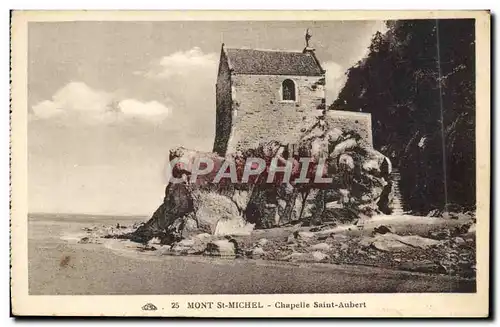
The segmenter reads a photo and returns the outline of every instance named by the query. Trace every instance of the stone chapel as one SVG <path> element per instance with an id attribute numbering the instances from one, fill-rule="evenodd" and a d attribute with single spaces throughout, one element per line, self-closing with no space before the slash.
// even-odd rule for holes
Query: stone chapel
<path id="1" fill-rule="evenodd" d="M 318 116 L 324 115 L 333 125 L 343 129 L 348 128 L 359 132 L 367 146 L 372 146 L 371 123 L 371 115 L 366 113 L 332 110 L 326 110 L 325 95 L 325 72 L 315 53 L 315 49 L 309 46 L 310 33 L 306 33 L 306 47 L 301 51 L 287 51 L 229 48 L 222 43 L 216 87 L 216 133 L 213 151 L 220 155 L 255 146 L 260 142 L 275 140 L 285 144 L 297 143 L 306 127 L 312 126 L 316 121 Z"/>

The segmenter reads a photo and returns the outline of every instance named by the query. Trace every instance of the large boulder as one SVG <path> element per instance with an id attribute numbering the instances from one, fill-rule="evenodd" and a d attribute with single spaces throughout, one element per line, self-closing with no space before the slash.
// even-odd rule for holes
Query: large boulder
<path id="1" fill-rule="evenodd" d="M 142 226 L 134 233 L 137 240 L 148 240 L 153 237 L 159 237 L 163 243 L 170 243 L 202 233 L 207 233 L 213 235 L 236 235 L 249 234 L 253 229 L 254 225 L 246 222 L 240 212 L 236 203 L 232 201 L 230 197 L 222 195 L 212 190 L 207 190 L 201 187 L 194 190 L 191 186 L 184 184 L 170 184 L 167 188 L 168 195 L 153 216 L 146 224 Z"/>
<path id="2" fill-rule="evenodd" d="M 199 231 L 215 235 L 242 235 L 249 234 L 253 229 L 253 224 L 247 223 L 241 215 L 236 203 L 230 198 L 211 191 L 206 193 L 202 190 L 193 191 L 194 205 L 194 212 L 193 217 L 197 224 Z"/>
<path id="3" fill-rule="evenodd" d="M 193 192 L 194 204 L 194 212 L 193 217 L 196 222 L 200 232 L 214 234 L 217 228 L 218 223 L 222 221 L 230 221 L 234 220 L 243 222 L 243 220 L 239 213 L 238 209 L 235 203 L 231 201 L 228 197 L 209 191 L 210 192 L 205 192 L 198 190 Z"/>

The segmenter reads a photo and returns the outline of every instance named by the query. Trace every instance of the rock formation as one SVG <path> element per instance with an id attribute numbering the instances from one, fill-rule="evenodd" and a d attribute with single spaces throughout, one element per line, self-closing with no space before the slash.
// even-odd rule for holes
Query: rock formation
<path id="1" fill-rule="evenodd" d="M 223 157 L 213 153 L 205 153 L 179 147 L 170 151 L 170 160 L 172 164 L 172 177 L 182 181 L 176 183 L 170 182 L 166 188 L 164 200 L 148 222 L 142 225 L 130 235 L 132 240 L 145 242 L 157 236 L 166 245 L 202 233 L 214 235 L 234 235 L 250 233 L 253 228 L 270 228 L 293 223 L 316 224 L 330 220 L 342 222 L 369 217 L 375 213 L 388 212 L 391 192 L 390 163 L 386 157 L 379 152 L 361 144 L 359 135 L 354 132 L 344 132 L 330 126 L 320 117 L 312 127 L 304 131 L 299 144 L 281 144 L 277 142 L 261 143 L 253 148 Z M 261 173 L 243 181 L 242 176 L 249 158 L 263 159 L 266 165 Z M 289 180 L 284 172 L 277 172 L 273 179 L 269 177 L 273 160 L 277 160 L 278 168 L 290 163 L 291 172 Z M 192 167 L 206 168 L 208 172 L 197 176 Z M 330 183 L 318 183 L 317 176 L 332 179 Z M 214 163 L 211 169 L 199 163 L 207 160 Z M 309 158 L 310 162 L 307 171 L 301 158 Z M 219 171 L 226 172 L 220 180 L 216 178 Z M 303 182 L 304 176 L 310 182 Z M 236 176 L 230 174 L 232 168 Z"/>

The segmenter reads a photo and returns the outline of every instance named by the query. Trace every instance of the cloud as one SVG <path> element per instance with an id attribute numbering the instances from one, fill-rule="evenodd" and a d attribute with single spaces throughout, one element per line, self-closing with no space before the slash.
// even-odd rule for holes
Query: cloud
<path id="1" fill-rule="evenodd" d="M 170 113 L 170 109 L 166 107 L 162 104 L 156 101 L 152 101 L 144 103 L 134 99 L 126 99 L 119 102 L 118 106 L 121 112 L 126 116 L 133 117 L 146 118 L 150 118 L 155 119 L 162 116 L 168 116 Z"/>
<path id="2" fill-rule="evenodd" d="M 33 106 L 32 109 L 36 116 L 44 118 L 48 118 L 69 112 L 97 112 L 102 111 L 111 100 L 111 95 L 104 92 L 95 91 L 82 82 L 70 82 L 56 92 L 53 96 L 51 101 L 47 100 L 41 102 Z"/>
<path id="3" fill-rule="evenodd" d="M 163 57 L 153 65 L 152 69 L 144 74 L 146 77 L 153 78 L 168 78 L 172 76 L 179 75 L 194 74 L 192 73 L 200 74 L 200 71 L 210 71 L 211 74 L 216 76 L 217 62 L 218 56 L 214 53 L 205 54 L 199 47 L 195 47 L 187 51 L 179 51 Z M 139 72 L 135 72 L 137 75 Z"/>
<path id="4" fill-rule="evenodd" d="M 45 119 L 46 118 L 50 118 L 64 113 L 64 111 L 60 109 L 51 101 L 45 100 L 33 106 L 32 107 L 32 113 L 37 117 Z"/>
<path id="5" fill-rule="evenodd" d="M 33 106 L 32 107 L 32 113 L 36 118 L 43 119 L 67 117 L 69 116 L 87 121 L 105 123 L 114 122 L 130 118 L 143 119 L 147 121 L 161 121 L 171 114 L 171 109 L 157 101 L 142 102 L 135 99 L 125 99 L 119 100 L 113 94 L 93 89 L 82 82 L 70 82 L 55 93 L 51 100 L 45 100 Z"/>
<path id="6" fill-rule="evenodd" d="M 215 86 L 217 77 L 218 55 L 211 52 L 207 53 L 202 51 L 198 46 L 186 51 L 179 51 L 156 58 L 145 72 L 134 71 L 134 75 L 147 78 L 140 83 L 148 86 L 148 91 L 168 98 L 175 108 L 168 122 L 187 133 L 199 135 L 208 138 L 212 137 L 215 127 Z"/>
<path id="7" fill-rule="evenodd" d="M 339 93 L 347 80 L 346 71 L 348 70 L 337 63 L 332 61 L 329 61 L 325 63 L 324 62 L 323 67 L 326 71 L 326 87 L 327 93 L 326 95 L 327 99 L 327 103 L 331 103 L 331 102 L 335 101 Z"/>

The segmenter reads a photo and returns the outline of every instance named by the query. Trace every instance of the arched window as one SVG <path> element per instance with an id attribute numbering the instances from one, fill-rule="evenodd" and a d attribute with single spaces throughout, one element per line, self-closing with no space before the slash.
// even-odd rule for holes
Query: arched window
<path id="1" fill-rule="evenodd" d="M 296 94 L 295 85 L 294 81 L 290 80 L 291 79 L 287 79 L 282 82 L 282 100 L 287 101 L 296 101 Z"/>

